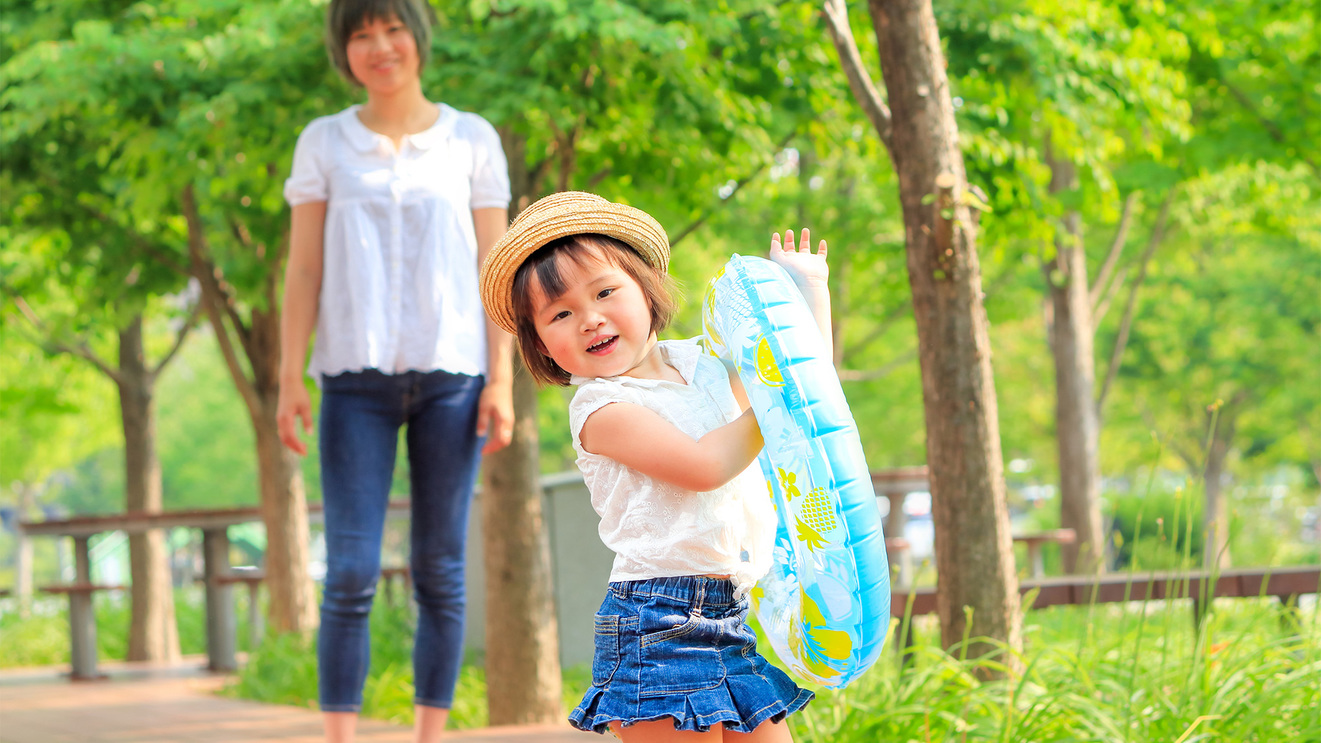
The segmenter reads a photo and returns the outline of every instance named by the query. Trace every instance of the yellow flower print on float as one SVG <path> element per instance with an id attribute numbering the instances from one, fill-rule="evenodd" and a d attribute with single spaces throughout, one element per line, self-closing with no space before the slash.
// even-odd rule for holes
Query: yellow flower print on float
<path id="1" fill-rule="evenodd" d="M 789 670 L 810 682 L 841 689 L 868 669 L 881 653 L 890 617 L 889 573 L 876 498 L 858 435 L 828 349 L 799 290 L 781 267 L 763 259 L 734 256 L 710 285 L 701 310 L 710 348 L 737 370 L 766 443 L 757 460 L 776 510 L 777 523 L 770 570 L 749 594 L 764 636 Z"/>

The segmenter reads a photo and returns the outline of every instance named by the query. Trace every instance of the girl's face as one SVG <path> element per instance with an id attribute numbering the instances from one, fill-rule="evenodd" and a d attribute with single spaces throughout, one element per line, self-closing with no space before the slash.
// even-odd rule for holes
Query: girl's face
<path id="1" fill-rule="evenodd" d="M 648 376 L 648 364 L 656 343 L 649 304 L 642 288 L 630 274 L 595 251 L 590 251 L 580 265 L 575 260 L 560 260 L 557 266 L 566 288 L 562 296 L 551 298 L 546 296 L 534 274 L 531 284 L 532 319 L 537 330 L 540 349 L 570 374 L 587 377 Z"/>
<path id="2" fill-rule="evenodd" d="M 346 55 L 350 69 L 356 79 L 371 93 L 392 93 L 417 83 L 420 78 L 420 61 L 415 39 L 408 26 L 392 14 L 385 17 L 368 20 L 350 35 L 346 48 Z"/>

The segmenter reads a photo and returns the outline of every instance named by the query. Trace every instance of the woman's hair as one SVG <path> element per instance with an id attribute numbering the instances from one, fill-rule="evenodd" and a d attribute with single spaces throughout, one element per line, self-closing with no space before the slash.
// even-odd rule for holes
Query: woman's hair
<path id="1" fill-rule="evenodd" d="M 351 35 L 368 22 L 395 16 L 410 30 L 415 40 L 419 59 L 419 70 L 425 66 L 429 55 L 431 39 L 431 26 L 434 20 L 433 10 L 424 0 L 332 0 L 327 10 L 326 19 L 325 41 L 333 66 L 352 85 L 361 87 L 361 82 L 356 79 L 350 69 L 347 56 L 347 46 Z"/>
<path id="2" fill-rule="evenodd" d="M 677 307 L 673 280 L 664 272 L 651 264 L 629 245 L 612 237 L 599 234 L 576 234 L 552 241 L 531 254 L 518 269 L 513 279 L 512 294 L 517 326 L 517 341 L 526 366 L 539 384 L 569 385 L 571 375 L 540 350 L 539 339 L 534 320 L 531 293 L 533 277 L 546 296 L 553 298 L 560 296 L 567 289 L 561 271 L 562 257 L 580 266 L 594 254 L 627 272 L 640 286 L 649 306 L 652 331 L 658 333 L 668 325 Z"/>

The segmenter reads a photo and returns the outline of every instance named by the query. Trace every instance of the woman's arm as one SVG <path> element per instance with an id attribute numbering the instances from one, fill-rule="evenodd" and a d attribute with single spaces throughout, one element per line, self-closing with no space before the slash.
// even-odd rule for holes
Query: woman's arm
<path id="1" fill-rule="evenodd" d="M 306 455 L 306 446 L 298 435 L 296 422 L 301 420 L 304 433 L 310 435 L 312 427 L 311 401 L 304 382 L 304 372 L 308 343 L 316 323 L 323 270 L 323 242 L 326 202 L 318 201 L 293 206 L 290 239 L 290 250 L 286 268 L 283 301 L 281 311 L 281 352 L 277 422 L 280 438 L 285 445 L 300 455 Z"/>
<path id="2" fill-rule="evenodd" d="M 761 450 L 763 441 L 758 424 L 751 410 L 747 410 L 737 419 L 694 440 L 656 412 L 639 405 L 621 402 L 609 404 L 592 413 L 584 423 L 579 436 L 583 448 L 592 453 L 605 456 L 653 478 L 693 491 L 709 491 L 726 484 L 749 466 Z"/>
<path id="3" fill-rule="evenodd" d="M 513 350 L 512 337 L 488 318 L 486 322 L 488 357 L 487 380 L 479 403 L 478 436 L 488 436 L 482 453 L 489 454 L 507 446 L 511 440 L 514 418 L 512 391 L 513 372 L 512 359 Z M 478 250 L 478 269 L 484 261 L 488 252 L 505 233 L 508 225 L 508 212 L 506 208 L 481 208 L 472 211 Z"/>

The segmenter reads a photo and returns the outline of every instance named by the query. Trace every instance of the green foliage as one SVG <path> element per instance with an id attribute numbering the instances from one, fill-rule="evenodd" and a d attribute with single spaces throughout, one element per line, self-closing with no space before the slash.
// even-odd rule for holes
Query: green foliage
<path id="1" fill-rule="evenodd" d="M 0 638 L 6 650 L 0 657 L 0 668 L 61 665 L 70 663 L 68 616 L 68 600 L 64 597 L 39 597 L 35 600 L 31 616 L 23 618 L 13 609 L 15 598 L 3 599 L 5 609 L 0 612 Z M 103 593 L 94 595 L 94 609 L 96 618 L 98 659 L 104 661 L 125 660 L 131 609 L 125 592 Z M 205 605 L 202 591 L 198 586 L 175 590 L 175 609 L 181 652 L 186 656 L 206 653 Z M 237 602 L 239 648 L 247 650 L 246 591 Z"/>
<path id="2" fill-rule="evenodd" d="M 1321 702 L 1321 626 L 1314 608 L 1283 624 L 1273 600 L 1221 599 L 1200 634 L 1193 632 L 1185 602 L 1154 602 L 1141 611 L 1122 605 L 1056 607 L 1026 614 L 1023 678 L 989 683 L 977 680 L 979 668 L 997 668 L 1002 659 L 961 660 L 957 649 L 948 654 L 939 648 L 939 632 L 930 616 L 917 619 L 913 664 L 900 671 L 891 646 L 869 673 L 845 691 L 817 690 L 818 699 L 791 720 L 796 740 L 806 743 L 869 743 L 876 740 L 1092 740 L 1121 741 L 1174 740 L 1189 732 L 1227 741 L 1309 739 L 1321 732 L 1315 709 Z M 407 661 L 408 611 L 380 605 L 372 612 L 373 664 L 365 695 L 364 714 L 405 723 L 412 719 L 410 667 Z M 310 641 L 288 636 L 266 641 L 226 693 L 261 701 L 313 706 L 316 694 L 314 653 Z M 486 689 L 478 658 L 464 665 L 451 718 L 454 728 L 483 727 Z M 565 710 L 575 705 L 590 684 L 590 670 L 584 666 L 565 670 Z"/>
<path id="3" fill-rule="evenodd" d="M 1020 678 L 987 683 L 977 680 L 978 669 L 998 669 L 1001 659 L 959 660 L 957 647 L 950 655 L 938 649 L 937 627 L 920 622 L 913 666 L 900 671 L 889 651 L 869 674 L 844 692 L 824 692 L 794 721 L 795 739 L 807 743 L 860 743 L 881 740 L 1115 741 L 1194 740 L 1254 741 L 1315 739 L 1321 732 L 1321 720 L 1314 711 L 1321 698 L 1317 613 L 1303 615 L 1300 637 L 1282 630 L 1278 609 L 1271 601 L 1221 600 L 1201 634 L 1193 633 L 1186 605 L 1151 605 L 1145 612 L 1116 605 L 1061 607 L 1027 613 L 1025 620 L 1024 676 Z"/>

